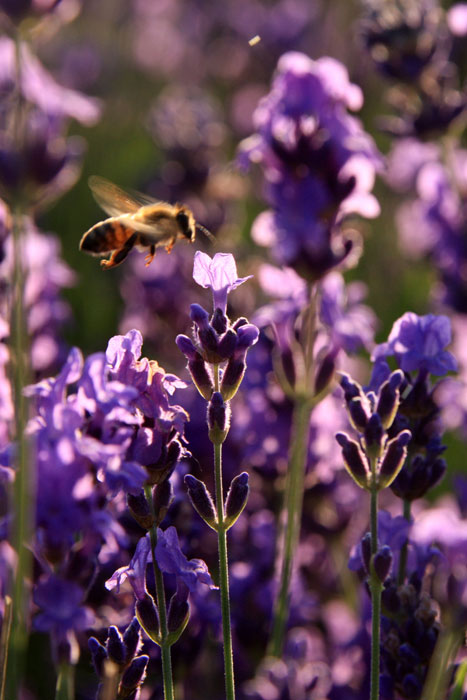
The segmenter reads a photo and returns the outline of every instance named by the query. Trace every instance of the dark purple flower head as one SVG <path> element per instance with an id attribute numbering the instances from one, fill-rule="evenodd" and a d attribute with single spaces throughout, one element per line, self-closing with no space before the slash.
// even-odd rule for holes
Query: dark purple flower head
<path id="1" fill-rule="evenodd" d="M 216 253 L 212 259 L 206 254 L 200 251 L 196 251 L 194 259 L 193 278 L 202 287 L 211 289 L 213 294 L 213 306 L 214 310 L 218 308 L 225 314 L 227 306 L 227 297 L 228 293 L 252 277 L 251 275 L 243 278 L 238 278 L 235 260 L 231 254 L 221 253 Z"/>
<path id="2" fill-rule="evenodd" d="M 429 314 L 425 316 L 419 316 L 412 312 L 406 312 L 393 326 L 387 342 L 378 346 L 373 353 L 372 359 L 377 361 L 384 357 L 395 356 L 399 366 L 404 372 L 423 371 L 442 377 L 450 371 L 456 371 L 457 367 L 456 361 L 452 354 L 444 349 L 451 343 L 451 324 L 448 317 Z"/>
<path id="3" fill-rule="evenodd" d="M 160 529 L 157 530 L 158 537 L 155 555 L 158 564 L 161 570 L 165 573 L 174 575 L 185 583 L 191 591 L 195 591 L 198 583 L 202 583 L 209 586 L 210 589 L 217 588 L 212 580 L 205 562 L 199 559 L 194 559 L 188 560 L 181 550 L 179 544 L 177 532 L 175 527 L 171 526 L 164 531 Z"/>
<path id="4" fill-rule="evenodd" d="M 34 625 L 36 629 L 54 634 L 59 638 L 65 636 L 69 630 L 83 630 L 93 625 L 94 617 L 90 610 L 83 606 L 84 592 L 79 585 L 71 581 L 64 580 L 53 575 L 42 578 L 35 588 L 34 593 L 34 602 L 40 607 L 41 611 L 35 618 Z"/>
<path id="5" fill-rule="evenodd" d="M 354 247 L 354 240 L 339 233 L 338 225 L 344 217 L 354 212 L 371 218 L 379 213 L 379 206 L 371 193 L 375 170 L 381 164 L 374 143 L 363 131 L 358 121 L 347 113 L 347 108 L 356 109 L 362 105 L 362 94 L 359 88 L 349 82 L 347 70 L 337 61 L 328 57 L 313 61 L 303 54 L 291 52 L 283 55 L 279 62 L 271 92 L 261 101 L 255 113 L 256 134 L 242 143 L 239 159 L 241 164 L 258 163 L 262 166 L 267 185 L 266 197 L 273 210 L 258 216 L 253 229 L 253 236 L 261 245 L 271 245 L 276 259 L 281 263 L 303 271 L 304 276 L 321 277 L 326 271 L 342 262 Z"/>

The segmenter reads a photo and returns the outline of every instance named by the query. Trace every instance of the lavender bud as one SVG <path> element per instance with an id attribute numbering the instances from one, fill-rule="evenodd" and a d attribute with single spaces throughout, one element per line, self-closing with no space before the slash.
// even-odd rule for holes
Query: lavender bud
<path id="1" fill-rule="evenodd" d="M 188 360 L 195 360 L 197 356 L 200 356 L 198 352 L 191 339 L 184 335 L 178 335 L 175 340 L 176 343 L 181 352 L 186 356 Z"/>
<path id="2" fill-rule="evenodd" d="M 408 430 L 404 430 L 388 443 L 378 470 L 377 482 L 378 490 L 389 486 L 396 477 L 403 465 L 407 454 L 407 445 L 411 438 L 411 432 Z"/>
<path id="3" fill-rule="evenodd" d="M 127 497 L 127 504 L 132 516 L 139 525 L 144 529 L 149 530 L 155 522 L 153 514 L 152 514 L 143 491 L 141 490 L 138 495 L 128 494 Z"/>
<path id="4" fill-rule="evenodd" d="M 360 385 L 352 379 L 349 375 L 345 373 L 341 373 L 340 385 L 344 391 L 345 400 L 347 404 L 353 399 L 362 396 L 362 391 Z"/>
<path id="5" fill-rule="evenodd" d="M 108 657 L 106 649 L 95 637 L 90 637 L 88 641 L 88 647 L 90 652 L 93 665 L 97 675 L 101 678 L 103 677 L 104 669 L 104 663 Z"/>
<path id="6" fill-rule="evenodd" d="M 225 314 L 220 308 L 216 308 L 212 316 L 211 321 L 212 326 L 219 335 L 221 335 L 226 332 L 228 325 L 228 320 Z"/>
<path id="7" fill-rule="evenodd" d="M 371 568 L 371 533 L 367 532 L 362 538 L 361 543 L 361 548 L 362 558 L 365 570 L 368 576 L 370 574 Z"/>
<path id="8" fill-rule="evenodd" d="M 342 452 L 344 461 L 344 465 L 348 472 L 359 486 L 368 490 L 371 484 L 371 472 L 366 458 L 359 445 L 348 437 L 345 433 L 337 433 L 335 437 L 342 448 Z"/>
<path id="9" fill-rule="evenodd" d="M 137 652 L 141 640 L 140 627 L 139 623 L 136 617 L 133 617 L 132 621 L 128 626 L 123 635 L 123 641 L 125 645 L 126 651 L 126 662 L 133 658 Z"/>
<path id="10" fill-rule="evenodd" d="M 169 635 L 167 640 L 170 645 L 174 644 L 179 638 L 183 632 L 189 620 L 190 613 L 190 609 L 187 598 L 189 590 L 184 584 L 179 584 L 176 593 L 171 597 L 167 615 L 167 619 Z"/>
<path id="11" fill-rule="evenodd" d="M 188 474 L 183 478 L 188 489 L 189 496 L 193 506 L 198 513 L 202 518 L 212 529 L 217 530 L 217 519 L 214 504 L 211 496 L 205 484 L 193 476 Z"/>
<path id="12" fill-rule="evenodd" d="M 125 663 L 126 649 L 121 635 L 116 626 L 110 626 L 108 629 L 108 636 L 106 646 L 108 658 L 119 666 L 121 666 Z"/>
<path id="13" fill-rule="evenodd" d="M 219 363 L 223 359 L 219 356 L 218 349 L 218 337 L 216 332 L 209 322 L 209 315 L 199 304 L 192 304 L 190 308 L 190 316 L 197 327 L 197 335 L 204 359 L 210 363 Z"/>
<path id="14" fill-rule="evenodd" d="M 209 401 L 210 398 L 214 389 L 214 385 L 205 363 L 201 355 L 198 352 L 196 358 L 188 362 L 188 367 L 193 381 L 196 387 L 203 398 Z"/>
<path id="15" fill-rule="evenodd" d="M 380 417 L 384 429 L 388 430 L 391 426 L 393 422 L 399 406 L 399 388 L 403 379 L 403 374 L 399 369 L 391 374 L 388 380 L 382 384 L 379 393 L 376 411 Z"/>
<path id="16" fill-rule="evenodd" d="M 207 418 L 209 433 L 209 438 L 213 444 L 222 444 L 226 438 L 230 427 L 230 408 L 228 404 L 224 402 L 223 395 L 219 392 L 214 392 L 208 405 L 207 414 Z"/>
<path id="17" fill-rule="evenodd" d="M 135 613 L 139 623 L 146 633 L 154 642 L 160 646 L 161 641 L 160 636 L 160 625 L 158 612 L 152 596 L 148 593 L 146 593 L 145 598 L 136 600 Z"/>
<path id="18" fill-rule="evenodd" d="M 139 687 L 145 678 L 147 666 L 149 661 L 149 656 L 145 655 L 142 655 L 135 658 L 124 672 L 120 684 L 125 690 L 131 690 Z"/>
<path id="19" fill-rule="evenodd" d="M 168 478 L 155 487 L 153 491 L 153 503 L 157 526 L 158 524 L 159 526 L 164 519 L 173 500 L 173 487 Z"/>
<path id="20" fill-rule="evenodd" d="M 351 424 L 357 432 L 364 433 L 369 418 L 369 414 L 367 410 L 367 403 L 362 396 L 358 396 L 350 401 L 347 406 L 349 416 Z"/>
<path id="21" fill-rule="evenodd" d="M 246 363 L 242 360 L 237 360 L 232 358 L 228 363 L 224 371 L 221 384 L 221 393 L 225 401 L 229 401 L 236 394 L 241 383 L 246 369 Z"/>
<path id="22" fill-rule="evenodd" d="M 235 477 L 234 478 L 230 485 L 225 504 L 226 517 L 224 522 L 227 528 L 230 528 L 238 518 L 242 512 L 247 502 L 249 491 L 248 476 L 248 472 L 243 472 Z"/>
<path id="23" fill-rule="evenodd" d="M 232 329 L 228 329 L 222 337 L 219 342 L 218 349 L 219 354 L 225 359 L 230 358 L 233 354 L 237 346 L 237 334 Z"/>
<path id="24" fill-rule="evenodd" d="M 379 549 L 373 557 L 372 562 L 374 571 L 381 583 L 384 583 L 391 569 L 393 558 L 392 551 L 388 545 L 385 545 Z"/>
<path id="25" fill-rule="evenodd" d="M 337 349 L 334 348 L 327 353 L 321 361 L 316 373 L 314 385 L 314 395 L 317 396 L 327 389 L 334 376 L 336 364 L 336 358 L 338 353 Z"/>
<path id="26" fill-rule="evenodd" d="M 259 335 L 259 330 L 254 324 L 246 323 L 237 328 L 238 345 L 238 349 L 242 349 L 246 350 L 252 346 L 257 342 Z"/>
<path id="27" fill-rule="evenodd" d="M 236 332 L 237 330 L 243 326 L 248 324 L 248 320 L 244 317 L 239 317 L 234 323 L 232 327 Z"/>
<path id="28" fill-rule="evenodd" d="M 379 414 L 375 413 L 371 415 L 365 428 L 364 435 L 366 451 L 372 457 L 378 458 L 381 454 L 383 446 L 384 433 Z"/>

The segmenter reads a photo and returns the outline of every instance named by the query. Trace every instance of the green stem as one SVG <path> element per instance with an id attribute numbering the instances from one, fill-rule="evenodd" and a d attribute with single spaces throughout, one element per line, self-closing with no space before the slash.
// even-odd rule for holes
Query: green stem
<path id="1" fill-rule="evenodd" d="M 397 578 L 398 585 L 402 585 L 405 579 L 405 575 L 408 553 L 408 541 L 406 540 L 402 546 L 399 560 L 398 579 Z M 411 517 L 411 501 L 405 500 L 403 502 L 403 515 L 406 520 L 410 523 Z"/>
<path id="2" fill-rule="evenodd" d="M 291 450 L 285 492 L 285 499 L 284 506 L 286 519 L 281 537 L 282 545 L 282 558 L 280 580 L 275 602 L 273 622 L 271 636 L 268 648 L 268 654 L 277 657 L 281 657 L 288 617 L 289 605 L 289 591 L 293 568 L 294 557 L 299 539 L 303 502 L 304 481 L 310 417 L 313 404 L 305 397 L 297 397 L 294 410 L 291 441 Z"/>
<path id="3" fill-rule="evenodd" d="M 458 649 L 462 642 L 463 634 L 451 627 L 440 633 L 431 659 L 429 668 L 422 695 L 422 700 L 436 700 L 446 697 L 446 692 L 452 677 L 452 664 L 454 663 Z"/>
<path id="4" fill-rule="evenodd" d="M 12 230 L 13 250 L 13 270 L 10 300 L 10 328 L 11 348 L 10 367 L 11 381 L 14 400 L 14 438 L 16 445 L 16 470 L 13 494 L 13 508 L 15 516 L 11 541 L 17 555 L 17 562 L 12 590 L 12 624 L 7 655 L 8 665 L 6 672 L 6 697 L 16 698 L 19 693 L 19 686 L 23 671 L 28 637 L 27 624 L 27 604 L 25 582 L 29 576 L 31 568 L 31 555 L 29 549 L 24 546 L 25 541 L 30 541 L 31 527 L 31 515 L 34 509 L 33 500 L 33 471 L 29 463 L 30 453 L 24 435 L 27 419 L 27 405 L 23 392 L 24 386 L 29 383 L 28 362 L 28 340 L 24 302 L 24 283 L 22 233 L 24 204 L 21 200 L 22 193 L 16 193 L 13 203 Z M 12 129 L 16 148 L 20 151 L 22 147 L 22 133 L 21 129 L 23 111 L 21 49 L 21 38 L 19 32 L 15 34 L 16 92 L 17 92 L 13 117 Z"/>
<path id="5" fill-rule="evenodd" d="M 235 692 L 233 658 L 231 626 L 228 569 L 227 532 L 224 523 L 225 518 L 224 505 L 222 471 L 222 444 L 214 444 L 214 457 L 216 500 L 216 504 L 218 523 L 219 576 L 223 634 L 225 680 L 226 700 L 235 700 Z"/>
<path id="6" fill-rule="evenodd" d="M 55 700 L 73 700 L 74 696 L 74 667 L 68 663 L 62 663 L 59 668 L 57 679 L 55 696 Z"/>
<path id="7" fill-rule="evenodd" d="M 150 535 L 153 565 L 156 591 L 156 600 L 160 624 L 162 668 L 163 674 L 164 700 L 174 700 L 174 689 L 172 673 L 171 655 L 170 644 L 167 643 L 168 634 L 167 611 L 163 575 L 157 563 L 155 555 L 155 551 L 157 543 L 157 529 L 155 524 L 149 530 Z M 145 486 L 145 492 L 146 498 L 153 511 L 152 490 L 150 486 Z"/>
<path id="8" fill-rule="evenodd" d="M 30 451 L 24 435 L 27 421 L 27 404 L 22 390 L 30 380 L 27 366 L 28 348 L 23 296 L 24 284 L 21 251 L 21 236 L 22 214 L 19 206 L 13 215 L 13 233 L 14 267 L 11 300 L 12 305 L 10 327 L 12 343 L 11 376 L 14 399 L 16 455 L 16 470 L 13 495 L 15 518 L 12 536 L 12 544 L 18 556 L 12 593 L 13 603 L 13 619 L 8 656 L 7 697 L 17 697 L 19 684 L 22 673 L 27 642 L 26 600 L 25 581 L 28 579 L 31 567 L 31 553 L 23 544 L 30 539 L 31 527 L 31 515 L 33 511 L 33 471 L 30 464 Z"/>
<path id="9" fill-rule="evenodd" d="M 381 595 L 383 587 L 381 582 L 372 568 L 370 576 L 369 583 L 371 593 L 372 615 L 371 663 L 370 690 L 370 700 L 378 700 L 379 696 L 379 678 L 380 656 L 380 629 L 381 607 Z M 371 551 L 372 555 L 376 554 L 378 547 L 378 492 L 374 483 L 370 495 L 371 499 L 370 504 Z"/>

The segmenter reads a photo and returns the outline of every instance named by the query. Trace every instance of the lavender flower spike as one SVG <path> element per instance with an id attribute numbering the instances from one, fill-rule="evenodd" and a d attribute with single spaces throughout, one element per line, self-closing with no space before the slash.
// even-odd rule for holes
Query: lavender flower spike
<path id="1" fill-rule="evenodd" d="M 393 355 L 395 356 L 400 368 L 405 372 L 410 372 L 416 370 L 423 370 L 437 376 L 443 376 L 450 371 L 456 371 L 458 365 L 453 355 L 444 349 L 451 341 L 451 324 L 448 316 L 429 314 L 421 317 L 412 312 L 408 312 L 395 322 L 392 329 L 387 342 L 377 346 L 373 353 L 372 361 Z"/>
<path id="2" fill-rule="evenodd" d="M 163 573 L 174 574 L 178 578 L 182 579 L 191 591 L 194 591 L 198 582 L 206 584 L 212 589 L 217 588 L 212 580 L 205 562 L 199 559 L 194 559 L 188 560 L 181 550 L 179 544 L 177 532 L 174 526 L 170 526 L 164 531 L 158 528 L 157 533 L 158 538 L 155 552 L 155 556 L 160 569 Z"/>
<path id="3" fill-rule="evenodd" d="M 213 295 L 213 303 L 214 309 L 220 308 L 225 315 L 226 310 L 228 293 L 233 290 L 251 277 L 251 275 L 243 278 L 238 278 L 235 260 L 232 254 L 224 253 L 217 253 L 212 259 L 206 254 L 200 251 L 196 251 L 194 258 L 193 278 L 199 285 L 205 288 L 211 288 Z"/>

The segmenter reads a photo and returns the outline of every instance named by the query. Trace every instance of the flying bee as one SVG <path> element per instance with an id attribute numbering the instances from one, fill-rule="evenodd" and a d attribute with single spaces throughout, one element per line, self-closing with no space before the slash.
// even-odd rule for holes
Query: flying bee
<path id="1" fill-rule="evenodd" d="M 197 230 L 203 232 L 208 238 L 215 239 L 209 231 L 196 222 L 190 209 L 183 205 L 160 202 L 139 193 L 130 195 L 109 181 L 99 176 L 91 176 L 88 181 L 95 200 L 110 217 L 97 223 L 82 236 L 79 248 L 92 255 L 99 256 L 111 253 L 109 258 L 101 261 L 101 266 L 106 270 L 121 264 L 134 247 L 142 251 L 150 249 L 145 259 L 147 267 L 154 258 L 157 247 L 164 246 L 169 254 L 177 240 L 184 239 L 194 243 Z"/>

